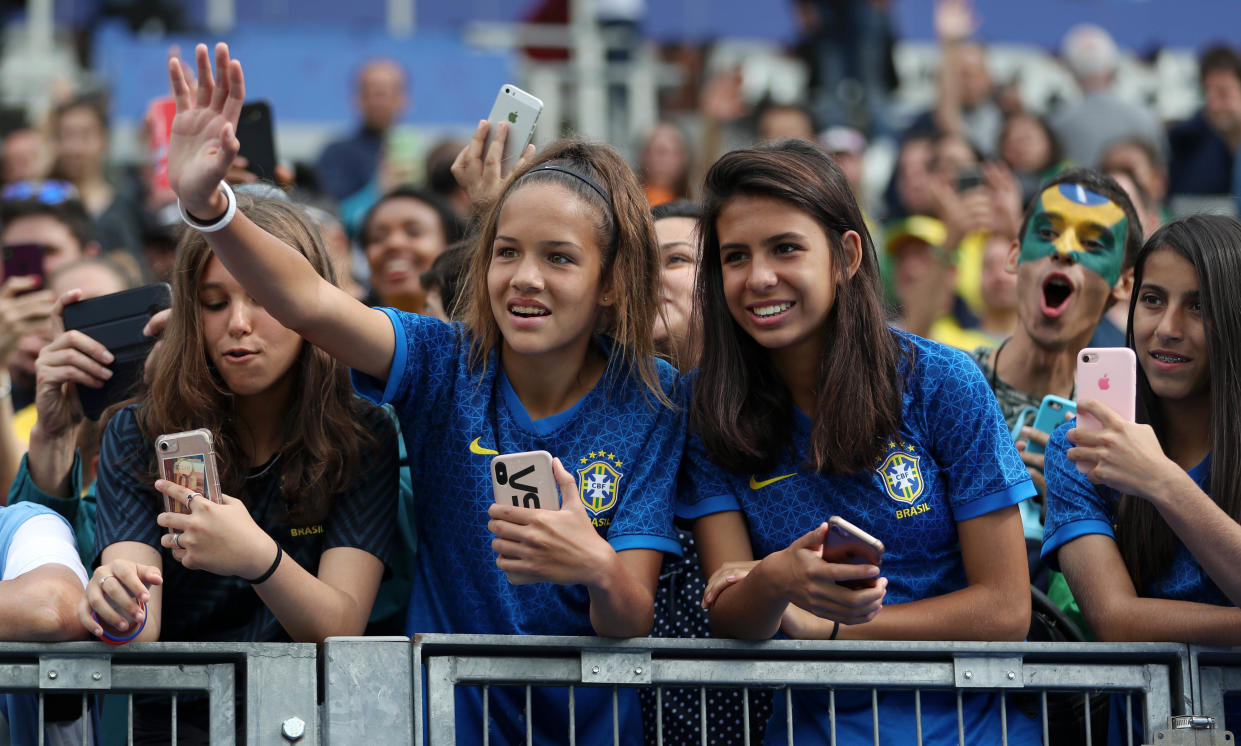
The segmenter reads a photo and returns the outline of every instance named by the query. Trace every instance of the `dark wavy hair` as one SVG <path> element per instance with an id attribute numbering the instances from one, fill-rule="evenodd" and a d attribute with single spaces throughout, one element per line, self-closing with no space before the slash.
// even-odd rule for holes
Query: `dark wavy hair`
<path id="1" fill-rule="evenodd" d="M 189 229 L 181 234 L 173 278 L 173 305 L 155 370 L 138 408 L 137 420 L 144 438 L 152 443 L 159 435 L 207 427 L 212 432 L 222 490 L 245 501 L 245 477 L 252 463 L 242 445 L 241 420 L 236 412 L 235 398 L 210 360 L 202 331 L 199 286 L 213 254 L 202 234 Z M 287 519 L 304 524 L 321 520 L 327 515 L 333 497 L 349 488 L 360 474 L 363 448 L 374 447 L 377 439 L 360 424 L 371 407 L 353 394 L 347 368 L 305 340 L 292 367 L 294 397 L 284 416 L 282 446 L 279 452 L 283 508 Z M 236 194 L 237 208 L 261 228 L 299 250 L 322 277 L 335 284 L 333 266 L 317 229 L 301 208 L 283 200 Z"/>
<path id="2" fill-rule="evenodd" d="M 615 303 L 601 314 L 598 331 L 615 341 L 607 365 L 635 373 L 656 401 L 670 405 L 658 378 L 653 335 L 660 288 L 660 253 L 648 205 L 632 171 L 616 150 L 604 145 L 567 140 L 551 145 L 521 169 L 510 175 L 495 203 L 487 207 L 476 232 L 473 252 L 469 260 L 457 310 L 468 331 L 471 345 L 469 364 L 473 369 L 484 369 L 491 349 L 500 341 L 500 332 L 491 309 L 487 278 L 500 214 L 507 197 L 522 186 L 538 183 L 557 184 L 590 206 L 596 215 L 596 240 L 601 253 L 602 276 L 610 282 Z M 533 171 L 541 166 L 555 166 L 584 175 L 601 187 L 607 199 L 581 179 L 559 171 Z"/>
<path id="3" fill-rule="evenodd" d="M 774 467 L 782 450 L 791 446 L 794 399 L 771 362 L 768 352 L 738 325 L 730 313 L 724 294 L 717 218 L 731 199 L 741 196 L 764 196 L 784 201 L 817 220 L 829 240 L 836 291 L 824 330 L 825 351 L 818 363 L 818 377 L 808 466 L 827 474 L 851 474 L 872 466 L 881 455 L 884 443 L 900 429 L 902 413 L 902 382 L 897 374 L 902 350 L 895 334 L 884 321 L 876 253 L 858 205 L 844 176 L 826 152 L 808 142 L 789 140 L 723 155 L 709 170 L 704 187 L 701 261 L 696 289 L 696 305 L 703 331 L 703 349 L 690 410 L 691 425 L 699 432 L 710 455 L 719 464 L 738 472 L 762 473 Z M 850 230 L 861 237 L 862 253 L 860 267 L 851 278 L 844 273 L 848 263 L 841 237 Z"/>
<path id="4" fill-rule="evenodd" d="M 1241 521 L 1241 332 L 1241 222 L 1231 217 L 1201 214 L 1180 218 L 1160 228 L 1142 247 L 1134 267 L 1134 289 L 1130 301 L 1126 344 L 1136 351 L 1133 320 L 1145 275 L 1145 261 L 1156 252 L 1169 249 L 1193 264 L 1198 280 L 1210 376 L 1211 413 L 1210 430 L 1211 457 L 1210 496 L 1234 521 Z M 1127 494 L 1120 499 L 1116 536 L 1120 553 L 1139 593 L 1166 574 L 1172 565 L 1179 539 L 1150 502 Z M 1138 368 L 1137 419 L 1152 426 L 1166 452 L 1168 434 L 1159 403 L 1140 364 Z"/>

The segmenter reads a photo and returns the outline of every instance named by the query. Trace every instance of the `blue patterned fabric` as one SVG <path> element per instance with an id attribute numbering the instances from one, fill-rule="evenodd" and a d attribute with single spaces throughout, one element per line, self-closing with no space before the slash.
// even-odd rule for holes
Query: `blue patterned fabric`
<path id="1" fill-rule="evenodd" d="M 967 586 L 956 523 L 1018 504 L 1036 492 L 1011 438 L 995 398 L 977 366 L 966 353 L 911 335 L 895 331 L 906 354 L 899 372 L 904 383 L 903 423 L 871 470 L 848 475 L 828 476 L 805 467 L 813 423 L 795 410 L 793 445 L 770 474 L 737 475 L 711 463 L 699 438 L 691 435 L 686 449 L 684 477 L 676 514 L 688 519 L 728 510 L 741 510 L 746 517 L 756 558 L 785 548 L 834 514 L 842 517 L 884 542 L 883 574 L 889 581 L 885 604 L 897 604 L 946 594 Z M 841 743 L 872 742 L 871 695 L 841 692 L 836 696 L 836 731 Z M 828 742 L 828 694 L 797 692 L 793 694 L 795 743 Z M 964 714 L 967 743 L 988 744 L 1000 742 L 999 699 L 993 695 L 966 696 Z M 922 697 L 923 735 L 927 743 L 956 742 L 956 696 L 927 694 Z M 886 692 L 879 697 L 882 742 L 913 742 L 913 696 Z M 1034 723 L 1009 707 L 1009 743 L 1037 743 Z M 776 716 L 768 727 L 768 743 L 785 742 L 784 718 Z M 773 711 L 784 712 L 779 695 Z"/>
<path id="2" fill-rule="evenodd" d="M 540 583 L 514 587 L 496 566 L 487 512 L 493 500 L 489 465 L 494 454 L 547 450 L 577 476 L 580 495 L 597 530 L 617 551 L 640 548 L 679 554 L 671 508 L 684 437 L 680 413 L 657 404 L 637 378 L 610 367 L 602 380 L 569 411 L 532 421 L 492 353 L 485 372 L 468 368 L 469 340 L 461 326 L 383 308 L 391 320 L 397 340 L 388 380 L 382 382 L 354 371 L 355 389 L 375 402 L 394 404 L 407 445 L 412 473 L 419 557 L 408 615 L 408 633 L 593 635 L 586 587 Z M 612 742 L 611 691 L 580 688 L 575 692 L 579 743 Z M 525 742 L 524 691 L 491 689 L 492 742 Z M 536 690 L 534 695 L 534 743 L 567 741 L 567 690 Z M 481 741 L 481 695 L 464 689 L 458 697 L 458 743 Z M 640 742 L 641 728 L 636 699 L 628 691 L 620 697 L 622 742 Z M 672 399 L 676 371 L 661 362 L 660 379 Z"/>

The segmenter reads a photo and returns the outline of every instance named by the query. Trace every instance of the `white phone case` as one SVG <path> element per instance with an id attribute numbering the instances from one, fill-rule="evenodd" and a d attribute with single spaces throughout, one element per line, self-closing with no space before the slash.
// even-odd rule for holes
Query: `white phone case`
<path id="1" fill-rule="evenodd" d="M 156 454 L 162 478 L 181 485 L 200 493 L 210 500 L 217 503 L 222 501 L 211 432 L 205 428 L 191 431 L 161 435 L 156 440 Z M 165 496 L 167 512 L 187 512 L 182 504 Z"/>
<path id="2" fill-rule="evenodd" d="M 502 175 L 507 175 L 532 139 L 534 130 L 544 104 L 536 97 L 511 84 L 505 84 L 500 89 L 488 119 L 491 126 L 488 135 L 488 146 L 498 122 L 507 121 L 509 129 L 502 161 Z"/>
<path id="3" fill-rule="evenodd" d="M 553 471 L 552 455 L 545 451 L 528 452 L 499 455 L 493 458 L 491 464 L 491 474 L 495 501 L 499 504 L 519 507 L 559 509 L 560 499 Z"/>
<path id="4" fill-rule="evenodd" d="M 1135 421 L 1136 393 L 1136 357 L 1134 351 L 1125 347 L 1085 348 L 1078 354 L 1076 372 L 1076 399 L 1079 403 L 1088 400 L 1097 400 L 1111 408 L 1127 421 Z M 1094 417 L 1080 410 L 1077 415 L 1077 427 L 1085 429 L 1101 429 L 1101 423 Z"/>

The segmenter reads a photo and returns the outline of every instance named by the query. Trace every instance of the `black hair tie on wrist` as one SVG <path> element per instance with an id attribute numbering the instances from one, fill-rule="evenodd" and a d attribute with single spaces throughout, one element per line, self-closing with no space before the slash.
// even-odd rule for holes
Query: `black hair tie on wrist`
<path id="1" fill-rule="evenodd" d="M 252 585 L 261 584 L 270 578 L 277 569 L 281 562 L 284 554 L 281 546 L 277 541 L 277 553 L 273 562 L 266 572 L 256 579 L 250 580 L 242 579 L 246 582 Z"/>

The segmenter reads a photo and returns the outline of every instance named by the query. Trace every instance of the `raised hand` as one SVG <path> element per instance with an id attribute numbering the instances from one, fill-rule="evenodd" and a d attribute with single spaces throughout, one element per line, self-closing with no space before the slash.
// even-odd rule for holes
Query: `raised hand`
<path id="1" fill-rule="evenodd" d="M 6 279 L 0 289 L 0 365 L 8 365 L 23 352 L 21 341 L 31 333 L 46 331 L 54 305 L 55 298 L 51 292 L 46 290 L 37 290 L 40 280 L 36 277 L 15 276 Z"/>
<path id="2" fill-rule="evenodd" d="M 493 202 L 499 195 L 507 174 L 502 171 L 502 159 L 509 130 L 507 122 L 498 123 L 495 135 L 488 144 L 487 138 L 491 125 L 487 120 L 481 120 L 470 141 L 453 162 L 451 170 L 458 183 L 465 191 L 476 210 Z M 535 146 L 531 143 L 507 173 L 520 169 L 534 157 Z"/>
<path id="3" fill-rule="evenodd" d="M 217 186 L 226 176 L 240 149 L 240 143 L 235 134 L 236 126 L 245 97 L 244 79 L 240 62 L 230 59 L 227 45 L 219 42 L 214 50 L 218 82 L 213 75 L 207 45 L 199 44 L 195 49 L 198 80 L 194 83 L 185 64 L 175 57 L 169 59 L 169 75 L 177 112 L 173 121 L 169 153 L 169 182 L 185 209 L 192 215 L 207 221 L 223 213 L 227 205 Z"/>

